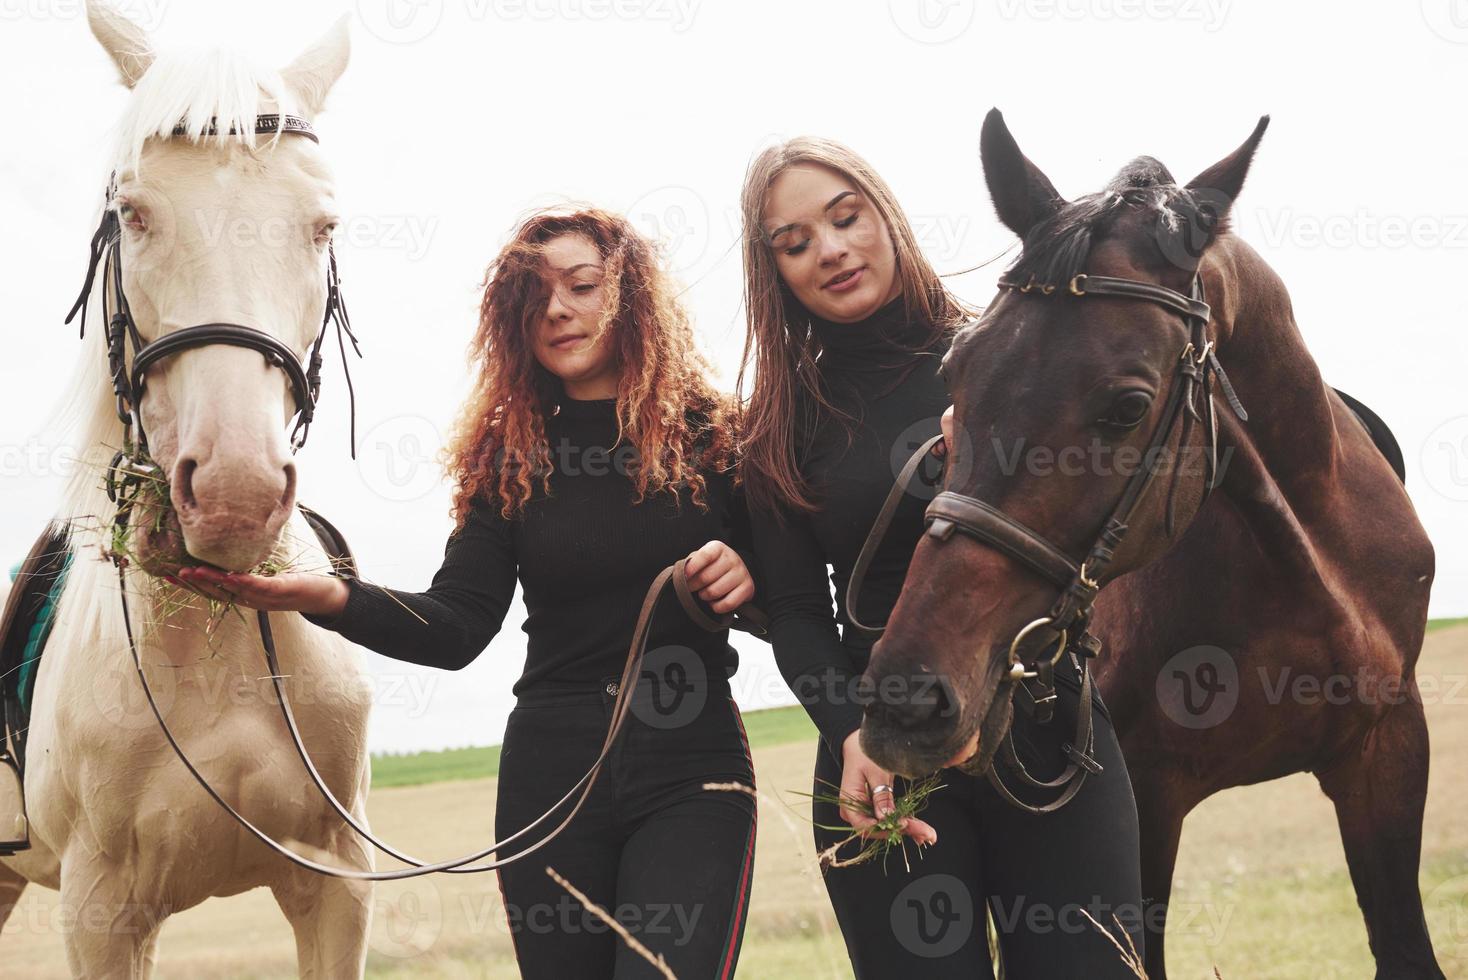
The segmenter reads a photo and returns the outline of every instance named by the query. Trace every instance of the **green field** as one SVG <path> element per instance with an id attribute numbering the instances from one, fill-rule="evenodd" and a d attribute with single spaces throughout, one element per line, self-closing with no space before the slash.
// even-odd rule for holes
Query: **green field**
<path id="1" fill-rule="evenodd" d="M 373 756 L 373 788 L 380 788 L 422 785 L 445 780 L 461 780 L 497 776 L 500 749 L 498 745 L 395 755 L 384 754 Z M 802 708 L 794 706 L 753 711 L 744 714 L 743 719 L 752 748 L 758 749 L 814 739 L 817 732 Z M 1428 632 L 1468 623 L 1468 617 L 1429 620 L 1427 627 Z"/>

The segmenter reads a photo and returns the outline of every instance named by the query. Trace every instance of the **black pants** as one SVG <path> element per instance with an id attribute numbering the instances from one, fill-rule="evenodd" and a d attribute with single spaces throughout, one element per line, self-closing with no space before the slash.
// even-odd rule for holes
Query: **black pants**
<path id="1" fill-rule="evenodd" d="M 743 934 L 753 874 L 755 800 L 745 792 L 704 790 L 704 784 L 737 782 L 753 787 L 752 763 L 739 714 L 723 676 L 690 684 L 681 673 L 673 687 L 653 685 L 645 673 L 620 737 L 584 807 L 560 836 L 527 858 L 498 872 L 519 968 L 527 980 L 661 977 L 659 973 L 545 873 L 549 865 L 588 896 L 683 978 L 732 978 Z M 495 830 L 498 840 L 526 825 L 558 800 L 585 772 L 599 751 L 610 720 L 616 678 L 607 678 L 595 693 L 521 699 L 510 716 L 502 748 Z"/>
<path id="2" fill-rule="evenodd" d="M 1115 734 L 1098 694 L 1095 698 L 1095 756 L 1105 772 L 1090 775 L 1075 798 L 1054 814 L 1032 815 L 1004 801 L 986 779 L 945 768 L 943 783 L 920 816 L 936 829 L 939 841 L 918 856 L 909 843 L 910 874 L 897 851 L 889 855 L 885 869 L 877 862 L 827 870 L 824 879 L 858 979 L 992 977 L 984 905 L 992 911 L 1009 980 L 1135 979 L 1108 940 L 1081 914 L 1084 909 L 1126 946 L 1112 915 L 1116 915 L 1141 954 L 1143 941 L 1137 812 L 1127 772 Z M 1079 689 L 1074 676 L 1056 672 L 1059 703 L 1050 725 L 1040 726 L 1016 706 L 1014 728 L 1017 754 L 1036 778 L 1053 778 L 1064 766 L 1060 746 L 1072 738 Z M 822 738 L 815 763 L 816 792 L 833 792 L 819 780 L 839 784 L 842 765 Z M 840 841 L 846 834 L 820 829 L 820 824 L 845 826 L 833 805 L 817 803 L 814 810 L 818 851 Z M 1019 798 L 1036 805 L 1049 801 L 1044 794 L 1022 793 L 1012 775 L 1005 783 Z M 858 845 L 852 842 L 839 853 L 850 857 Z M 895 781 L 899 795 L 907 784 Z"/>

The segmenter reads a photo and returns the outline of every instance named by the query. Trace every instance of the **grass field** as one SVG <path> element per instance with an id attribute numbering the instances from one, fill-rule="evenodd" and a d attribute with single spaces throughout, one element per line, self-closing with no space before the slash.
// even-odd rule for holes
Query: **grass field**
<path id="1" fill-rule="evenodd" d="M 1187 819 L 1178 867 L 1168 937 L 1170 973 L 1174 978 L 1212 978 L 1215 964 L 1224 980 L 1330 980 L 1372 975 L 1365 932 L 1345 868 L 1332 808 L 1311 777 L 1299 775 L 1267 784 L 1231 790 L 1210 799 Z M 747 715 L 761 789 L 757 871 L 739 976 L 751 978 L 847 978 L 851 975 L 814 861 L 808 824 L 795 791 L 808 789 L 814 732 L 801 712 L 783 709 Z M 1468 623 L 1461 621 L 1432 630 L 1418 672 L 1439 678 L 1442 695 L 1427 706 L 1434 755 L 1420 881 L 1440 962 L 1448 977 L 1468 977 L 1468 791 L 1460 775 L 1468 744 Z M 516 975 L 498 893 L 492 880 L 482 876 L 443 876 L 377 887 L 369 969 L 370 977 L 512 978 Z M 497 749 L 377 758 L 370 808 L 373 831 L 408 851 L 436 855 L 462 853 L 490 838 Z M 163 932 L 159 974 L 163 978 L 280 978 L 296 976 L 291 932 L 267 891 L 212 901 L 169 919 Z M 0 936 L 0 975 L 45 980 L 67 976 L 54 892 L 31 887 Z"/>

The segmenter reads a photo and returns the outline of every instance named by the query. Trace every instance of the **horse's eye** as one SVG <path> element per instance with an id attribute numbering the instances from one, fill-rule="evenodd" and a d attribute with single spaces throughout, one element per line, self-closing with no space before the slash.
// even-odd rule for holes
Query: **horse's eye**
<path id="1" fill-rule="evenodd" d="M 1120 428 L 1132 428 L 1138 425 L 1146 416 L 1152 402 L 1152 395 L 1142 391 L 1129 391 L 1121 394 L 1113 403 L 1106 417 L 1100 420 L 1105 424 Z"/>

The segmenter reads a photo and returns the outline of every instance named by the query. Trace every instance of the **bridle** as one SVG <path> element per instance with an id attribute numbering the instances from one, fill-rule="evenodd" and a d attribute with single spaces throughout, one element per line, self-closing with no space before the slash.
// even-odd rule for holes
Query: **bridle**
<path id="1" fill-rule="evenodd" d="M 109 495 L 116 500 L 114 480 L 134 462 L 127 455 L 133 425 L 137 428 L 136 452 L 145 457 L 148 445 L 140 416 L 147 369 L 164 359 L 192 348 L 221 344 L 257 350 L 270 365 L 285 372 L 296 404 L 296 424 L 290 437 L 293 454 L 304 445 L 319 396 L 323 346 L 328 326 L 334 322 L 351 404 L 350 454 L 355 458 L 355 400 L 347 364 L 343 334 L 350 339 L 356 353 L 361 356 L 341 291 L 333 247 L 328 246 L 327 297 L 322 325 L 310 350 L 308 366 L 303 369 L 295 351 L 281 340 L 259 329 L 235 323 L 215 322 L 184 327 L 144 344 L 123 289 L 120 220 L 114 204 L 117 187 L 115 171 L 106 188 L 102 219 L 91 240 L 88 269 L 81 292 L 64 321 L 69 324 L 80 311 L 80 336 L 84 337 L 90 295 L 99 269 L 104 273 L 103 302 L 107 331 L 108 367 L 117 401 L 117 414 L 124 427 L 124 447 L 118 450 L 107 472 Z M 296 134 L 320 143 L 308 120 L 293 115 L 263 114 L 255 118 L 254 134 Z M 125 347 L 132 344 L 132 372 L 127 371 Z M 172 136 L 185 135 L 184 126 L 174 128 Z M 219 135 L 212 123 L 203 135 Z"/>
<path id="2" fill-rule="evenodd" d="M 649 586 L 634 630 L 605 741 L 598 755 L 582 778 L 559 800 L 526 827 L 478 852 L 440 862 L 427 862 L 396 849 L 375 837 L 332 793 L 309 756 L 288 700 L 267 611 L 256 611 L 269 676 L 292 742 L 312 782 L 327 804 L 353 831 L 380 851 L 411 867 L 379 873 L 339 867 L 306 858 L 268 835 L 231 805 L 208 781 L 188 757 L 167 722 L 148 681 L 133 631 L 126 595 L 126 556 L 110 553 L 117 570 L 124 625 L 133 664 L 148 703 L 168 744 L 200 787 L 246 831 L 277 854 L 299 867 L 331 877 L 372 881 L 399 880 L 437 872 L 476 873 L 492 871 L 525 858 L 546 845 L 569 825 L 586 801 L 622 729 L 635 690 L 655 613 L 669 584 L 690 620 L 708 632 L 732 628 L 763 634 L 769 625 L 762 611 L 748 603 L 732 613 L 710 616 L 700 606 L 686 579 L 684 558 L 663 569 Z M 118 217 L 112 203 L 116 189 L 115 174 L 108 187 L 103 219 L 93 237 L 86 282 L 65 323 L 81 312 L 84 337 L 87 305 L 97 272 L 104 262 L 110 275 L 103 288 L 104 315 L 108 322 L 108 362 L 125 441 L 108 466 L 106 482 L 109 499 L 119 505 L 115 524 L 124 530 L 134 497 L 143 480 L 152 478 L 140 411 L 146 369 L 165 358 L 195 347 L 224 344 L 254 349 L 287 374 L 299 414 L 291 438 L 293 454 L 304 444 L 320 390 L 321 349 L 328 324 L 335 322 L 345 371 L 346 363 L 344 332 L 360 355 L 343 300 L 333 252 L 329 251 L 326 313 L 304 370 L 292 348 L 262 331 L 236 323 L 209 323 L 184 328 L 143 344 L 122 288 Z M 323 517 L 299 502 L 297 506 L 331 559 L 331 575 L 356 578 L 356 566 L 343 536 Z M 256 117 L 255 134 L 295 133 L 319 142 L 308 121 L 295 116 L 270 114 Z M 542 838 L 508 858 L 473 864 L 518 842 L 569 805 L 564 817 Z M 133 348 L 132 371 L 126 369 L 125 347 L 129 337 Z M 134 423 L 138 433 L 136 447 L 128 440 Z M 355 459 L 353 398 L 352 454 Z M 184 135 L 183 127 L 176 127 L 171 135 Z M 212 124 L 205 135 L 217 134 Z"/>
<path id="3" fill-rule="evenodd" d="M 1090 659 L 1100 654 L 1103 642 L 1088 629 L 1093 604 L 1140 503 L 1159 472 L 1159 462 L 1178 422 L 1182 423 L 1179 452 L 1185 447 L 1194 421 L 1205 426 L 1205 500 L 1218 482 L 1217 419 L 1212 399 L 1212 379 L 1215 375 L 1230 407 L 1241 421 L 1248 417 L 1216 355 L 1216 343 L 1207 337 L 1211 310 L 1205 299 L 1201 275 L 1194 273 L 1189 296 L 1158 284 L 1131 279 L 1078 274 L 1065 286 L 1000 279 L 999 287 L 1012 293 L 1058 298 L 1108 297 L 1152 302 L 1178 314 L 1187 332 L 1167 401 L 1143 457 L 1144 465 L 1133 473 L 1083 559 L 1078 562 L 1051 540 L 982 500 L 952 491 L 940 491 L 925 509 L 925 533 L 937 543 L 949 542 L 955 533 L 962 533 L 1009 556 L 1061 590 L 1047 614 L 1025 625 L 1012 639 L 995 704 L 1015 690 L 1023 695 L 1022 705 L 1042 724 L 1050 722 L 1055 702 L 1054 668 L 1068 652 L 1082 679 L 1075 741 L 1062 747 L 1070 762 L 1057 779 L 1039 781 L 1027 772 L 1014 751 L 1012 732 L 1005 732 L 998 753 L 1027 786 L 1063 791 L 1058 799 L 1039 807 L 1017 800 L 991 765 L 987 769 L 990 781 L 1010 803 L 1035 813 L 1052 812 L 1073 798 L 1087 774 L 1102 771 L 1092 756 Z M 863 547 L 848 584 L 846 607 L 848 620 L 861 629 L 879 635 L 883 628 L 863 625 L 855 618 L 856 600 L 870 562 L 916 469 L 942 436 L 932 437 L 917 450 L 899 475 Z M 1026 637 L 1045 627 L 1059 636 L 1049 655 L 1026 661 L 1019 648 Z M 1173 534 L 1175 494 L 1181 467 L 1174 465 L 1166 508 L 1167 535 Z M 1201 415 L 1197 395 L 1201 389 L 1203 402 Z"/>

